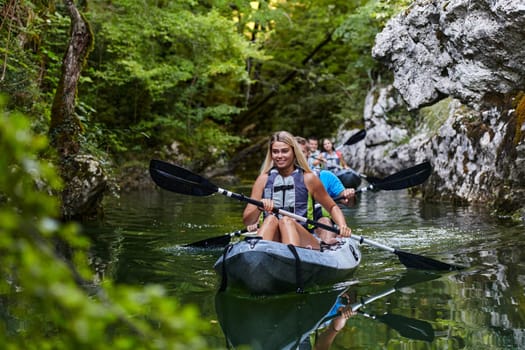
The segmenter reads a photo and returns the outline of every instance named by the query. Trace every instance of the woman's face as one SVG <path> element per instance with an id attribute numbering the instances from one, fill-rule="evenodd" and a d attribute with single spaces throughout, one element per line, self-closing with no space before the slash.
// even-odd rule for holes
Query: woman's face
<path id="1" fill-rule="evenodd" d="M 323 148 L 327 151 L 332 150 L 332 142 L 329 140 L 324 140 L 323 143 Z"/>
<path id="2" fill-rule="evenodd" d="M 283 169 L 293 165 L 295 157 L 294 152 L 292 146 L 280 141 L 275 141 L 271 146 L 271 156 L 275 166 L 279 169 Z"/>

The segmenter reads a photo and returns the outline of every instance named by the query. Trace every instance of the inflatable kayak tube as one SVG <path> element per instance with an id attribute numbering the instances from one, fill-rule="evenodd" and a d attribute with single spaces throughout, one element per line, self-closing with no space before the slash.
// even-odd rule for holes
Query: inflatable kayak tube
<path id="1" fill-rule="evenodd" d="M 222 278 L 221 290 L 234 286 L 246 290 L 253 294 L 277 294 L 304 290 L 316 286 L 327 286 L 342 282 L 350 278 L 361 260 L 361 254 L 355 241 L 349 238 L 341 239 L 339 243 L 320 250 L 316 250 L 296 247 L 277 242 L 263 240 L 259 237 L 250 237 L 226 247 L 222 255 L 214 265 L 214 269 Z"/>
<path id="2" fill-rule="evenodd" d="M 340 179 L 343 184 L 345 188 L 352 188 L 357 189 L 361 183 L 361 178 L 358 173 L 351 169 L 342 169 L 335 172 L 335 175 Z"/>

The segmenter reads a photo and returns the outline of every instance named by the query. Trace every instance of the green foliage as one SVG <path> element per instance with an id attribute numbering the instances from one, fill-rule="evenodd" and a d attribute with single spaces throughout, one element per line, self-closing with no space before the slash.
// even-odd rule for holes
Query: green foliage
<path id="1" fill-rule="evenodd" d="M 58 213 L 58 201 L 50 194 L 60 189 L 61 182 L 52 166 L 37 155 L 47 147 L 47 138 L 31 134 L 29 120 L 22 114 L 5 112 L 5 102 L 0 101 L 0 170 L 3 175 L 0 180 L 0 333 L 7 336 L 0 338 L 0 348 L 5 349 L 208 349 L 202 335 L 208 328 L 208 324 L 200 319 L 195 307 L 189 306 L 182 307 L 177 300 L 167 296 L 164 288 L 154 285 L 138 288 L 114 285 L 109 279 L 99 283 L 89 268 L 87 254 L 89 243 L 74 224 L 63 224 L 54 219 Z"/>
<path id="2" fill-rule="evenodd" d="M 339 126 L 360 127 L 364 96 L 374 78 L 388 74 L 370 55 L 376 33 L 380 31 L 388 19 L 407 4 L 407 0 L 384 1 L 372 0 L 347 1 L 339 0 L 297 0 L 281 2 L 212 1 L 103 0 L 86 3 L 82 9 L 95 35 L 94 51 L 90 54 L 78 88 L 77 113 L 85 129 L 82 141 L 83 150 L 90 153 L 101 153 L 104 158 L 131 159 L 163 150 L 174 142 L 180 143 L 181 157 L 197 168 L 231 156 L 246 140 L 238 137 L 254 138 L 282 128 L 303 135 L 332 136 Z M 51 102 L 60 74 L 61 60 L 69 38 L 69 20 L 62 2 L 25 1 L 0 3 L 3 13 L 9 14 L 0 29 L 0 55 L 5 56 L 5 78 L 0 80 L 0 88 L 11 96 L 9 108 L 17 107 L 32 117 L 34 129 L 42 134 L 47 131 Z M 208 156 L 210 147 L 217 150 L 217 158 Z M 255 113 L 244 114 L 256 105 Z M 262 106 L 257 105 L 270 96 Z"/>
<path id="3" fill-rule="evenodd" d="M 60 76 L 62 58 L 68 38 L 69 18 L 63 16 L 56 10 L 54 1 L 33 3 L 29 1 L 8 1 L 0 5 L 0 9 L 5 16 L 0 27 L 0 54 L 2 58 L 2 75 L 0 79 L 0 91 L 9 95 L 11 98 L 7 107 L 23 111 L 34 117 L 33 128 L 38 131 L 44 132 L 48 129 L 49 113 L 53 94 Z"/>
<path id="4" fill-rule="evenodd" d="M 342 25 L 338 27 L 334 34 L 334 38 L 339 38 L 348 46 L 349 60 L 354 64 L 349 69 L 356 71 L 360 70 L 366 72 L 377 68 L 377 64 L 371 56 L 371 50 L 374 44 L 375 37 L 383 28 L 391 17 L 407 6 L 409 2 L 405 0 L 388 1 L 370 0 L 367 1 L 353 13 L 347 17 Z"/>
<path id="5" fill-rule="evenodd" d="M 364 0 L 355 2 L 341 1 L 288 1 L 276 4 L 277 9 L 286 14 L 287 21 L 278 22 L 269 34 L 262 39 L 261 45 L 272 58 L 263 64 L 257 73 L 261 78 L 255 87 L 259 89 L 252 99 L 256 102 L 270 94 L 275 94 L 264 106 L 257 111 L 258 131 L 267 133 L 277 129 L 286 129 L 300 135 L 333 136 L 339 127 L 352 127 L 361 126 L 363 105 L 366 94 L 375 77 L 388 74 L 371 56 L 371 52 L 376 34 L 380 31 L 390 17 L 404 5 L 405 1 L 387 1 Z M 236 120 L 243 128 L 254 120 Z M 325 40 L 330 33 L 330 40 Z"/>
<path id="6" fill-rule="evenodd" d="M 346 61 L 348 63 L 345 69 L 345 75 L 349 78 L 346 90 L 348 93 L 348 98 L 341 100 L 342 104 L 342 109 L 349 111 L 354 115 L 361 115 L 366 95 L 371 85 L 379 75 L 384 79 L 390 77 L 390 72 L 388 71 L 372 58 L 371 53 L 375 40 L 376 35 L 383 29 L 389 19 L 408 5 L 410 1 L 404 0 L 392 0 L 388 1 L 368 0 L 347 17 L 334 33 L 334 38 L 341 40 L 344 44 L 346 55 Z"/>
<path id="7" fill-rule="evenodd" d="M 222 17 L 217 11 L 197 12 L 192 10 L 192 2 L 141 2 L 121 0 L 110 4 L 98 3 L 90 14 L 90 20 L 97 35 L 95 50 L 89 63 L 88 78 L 82 85 L 80 90 L 87 104 L 95 107 L 96 111 L 88 123 L 103 123 L 109 131 L 108 136 L 114 135 L 126 145 L 135 145 L 121 148 L 110 140 L 99 140 L 103 144 L 109 145 L 112 152 L 127 151 L 136 151 L 136 146 L 144 147 L 164 145 L 179 141 L 198 132 L 201 123 L 216 123 L 216 128 L 230 123 L 230 116 L 240 110 L 235 106 L 240 96 L 238 86 L 248 82 L 248 76 L 245 70 L 245 59 L 253 56 L 263 58 L 248 41 L 236 33 L 233 22 Z M 198 154 L 207 154 L 208 144 L 203 145 L 191 142 L 191 147 L 199 150 Z M 194 158 L 195 154 L 190 155 L 197 163 L 203 159 Z"/>

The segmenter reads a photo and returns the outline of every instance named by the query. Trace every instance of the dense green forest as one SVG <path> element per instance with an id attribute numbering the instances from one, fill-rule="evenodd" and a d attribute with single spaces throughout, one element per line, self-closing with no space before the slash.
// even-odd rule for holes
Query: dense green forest
<path id="1" fill-rule="evenodd" d="M 96 156 L 110 170 L 129 162 L 146 160 L 154 156 L 173 158 L 197 170 L 223 159 L 228 159 L 258 138 L 278 129 L 286 129 L 297 135 L 331 136 L 341 124 L 359 126 L 364 95 L 373 79 L 389 74 L 371 59 L 370 52 L 375 35 L 390 17 L 406 5 L 406 1 L 247 1 L 85 0 L 75 3 L 93 37 L 76 89 L 74 117 L 79 126 L 79 152 Z M 0 0 L 0 132 L 0 255 L 0 334 L 0 347 L 7 349 L 69 349 L 73 348 L 122 349 L 208 348 L 201 337 L 207 328 L 191 306 L 181 306 L 159 287 L 151 286 L 141 289 L 115 285 L 109 280 L 99 281 L 89 267 L 88 241 L 74 224 L 59 222 L 59 200 L 56 193 L 64 188 L 64 182 L 53 165 L 55 159 L 47 136 L 53 119 L 53 102 L 57 97 L 64 72 L 64 56 L 71 37 L 71 22 L 67 9 L 72 1 Z"/>
<path id="2" fill-rule="evenodd" d="M 166 156 L 172 144 L 176 143 L 178 160 L 198 170 L 224 157 L 228 158 L 258 137 L 283 128 L 300 135 L 332 136 L 341 124 L 360 126 L 364 94 L 375 77 L 388 74 L 369 56 L 375 35 L 385 23 L 407 1 L 272 1 L 268 2 L 224 1 L 150 1 L 118 0 L 114 1 L 80 1 L 77 6 L 89 23 L 95 39 L 79 81 L 75 112 L 82 126 L 81 149 L 117 165 L 153 152 Z M 25 1 L 3 0 L 1 4 L 2 18 L 0 44 L 2 60 L 0 89 L 9 96 L 7 109 L 27 112 L 37 133 L 45 133 L 49 125 L 51 106 L 59 81 L 64 53 L 70 34 L 70 21 L 61 1 Z"/>

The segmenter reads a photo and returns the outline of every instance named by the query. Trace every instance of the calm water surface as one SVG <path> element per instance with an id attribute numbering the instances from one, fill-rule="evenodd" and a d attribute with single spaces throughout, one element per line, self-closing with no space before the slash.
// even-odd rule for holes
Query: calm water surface
<path id="1" fill-rule="evenodd" d="M 481 208 L 454 207 L 448 204 L 430 205 L 409 196 L 405 191 L 364 193 L 355 207 L 343 209 L 355 233 L 393 247 L 446 262 L 468 266 L 466 270 L 436 276 L 412 285 L 395 283 L 406 280 L 406 269 L 394 254 L 369 246 L 362 245 L 363 262 L 352 279 L 339 285 L 304 295 L 256 298 L 228 293 L 215 296 L 220 282 L 212 268 L 222 249 L 207 250 L 184 248 L 183 244 L 228 233 L 242 228 L 241 214 L 245 204 L 219 195 L 208 197 L 190 197 L 159 190 L 146 192 L 124 194 L 118 199 L 107 199 L 105 220 L 85 226 L 86 231 L 97 237 L 92 258 L 100 276 L 110 276 L 120 283 L 139 285 L 159 283 L 184 303 L 195 304 L 213 327 L 208 339 L 213 346 L 226 346 L 226 335 L 233 344 L 250 340 L 256 348 L 257 341 L 264 344 L 261 349 L 292 347 L 311 333 L 312 342 L 319 323 L 335 303 L 344 289 L 355 303 L 387 291 L 392 292 L 362 308 L 376 319 L 359 314 L 352 317 L 334 341 L 330 349 L 525 349 L 525 229 L 523 225 L 509 225 L 494 219 Z M 405 332 L 411 327 L 421 334 L 423 327 L 427 335 L 423 337 Z M 248 188 L 229 188 L 238 192 L 250 193 Z"/>

